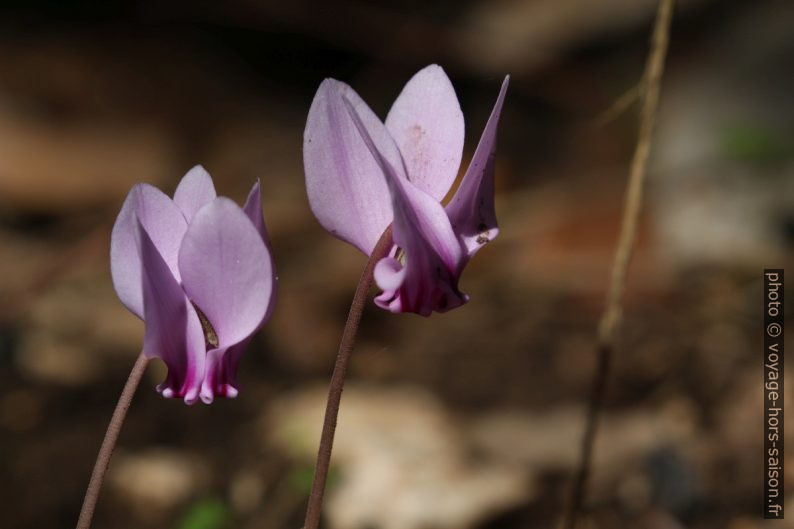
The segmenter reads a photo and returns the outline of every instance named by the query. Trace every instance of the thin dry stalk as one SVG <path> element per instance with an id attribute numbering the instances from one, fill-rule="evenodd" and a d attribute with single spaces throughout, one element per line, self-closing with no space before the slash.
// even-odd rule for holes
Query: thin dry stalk
<path id="1" fill-rule="evenodd" d="M 573 529 L 581 516 L 587 493 L 587 486 L 592 465 L 593 449 L 599 419 L 602 411 L 615 345 L 615 337 L 622 318 L 622 302 L 625 289 L 627 272 L 633 253 L 642 206 L 643 190 L 659 98 L 661 81 L 668 47 L 670 28 L 675 0 L 660 0 L 652 37 L 651 49 L 647 60 L 642 82 L 644 90 L 640 115 L 640 123 L 637 142 L 630 168 L 619 238 L 611 272 L 604 313 L 599 323 L 596 349 L 598 364 L 591 392 L 577 473 L 574 479 L 569 505 L 563 519 L 563 528 Z"/>
<path id="2" fill-rule="evenodd" d="M 607 108 L 594 119 L 594 125 L 597 127 L 603 127 L 616 119 L 631 108 L 636 102 L 642 98 L 644 91 L 644 79 L 641 79 L 638 83 L 630 88 L 621 95 Z"/>

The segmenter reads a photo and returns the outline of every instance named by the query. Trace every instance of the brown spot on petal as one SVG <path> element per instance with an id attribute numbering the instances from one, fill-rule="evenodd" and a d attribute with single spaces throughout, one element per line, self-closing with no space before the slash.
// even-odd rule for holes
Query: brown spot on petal
<path id="1" fill-rule="evenodd" d="M 219 341 L 215 329 L 204 314 L 195 303 L 192 303 L 196 311 L 203 329 L 205 337 L 205 345 L 207 349 L 216 348 L 219 346 Z"/>

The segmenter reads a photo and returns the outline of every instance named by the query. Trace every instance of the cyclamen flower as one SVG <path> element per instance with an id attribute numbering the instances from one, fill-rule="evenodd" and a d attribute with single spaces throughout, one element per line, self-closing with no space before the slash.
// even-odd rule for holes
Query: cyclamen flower
<path id="1" fill-rule="evenodd" d="M 304 135 L 304 162 L 307 190 L 311 208 L 322 225 L 334 235 L 370 255 L 384 230 L 392 223 L 394 246 L 375 266 L 374 279 L 383 292 L 375 299 L 377 305 L 392 312 L 414 312 L 424 316 L 453 309 L 467 302 L 469 297 L 458 290 L 458 281 L 464 267 L 481 247 L 496 237 L 499 231 L 494 210 L 494 161 L 497 126 L 509 78 L 505 78 L 496 102 L 470 164 L 455 194 L 446 206 L 440 204 L 456 179 L 461 161 L 464 137 L 464 119 L 454 90 L 442 67 L 431 65 L 418 72 L 405 86 L 383 123 L 349 85 L 332 79 L 325 79 L 316 93 L 310 110 Z"/>
<path id="2" fill-rule="evenodd" d="M 144 353 L 149 358 L 161 358 L 168 368 L 167 379 L 156 388 L 165 398 L 180 397 L 189 405 L 200 397 L 207 404 L 216 396 L 235 397 L 239 391 L 236 376 L 241 355 L 253 334 L 269 319 L 274 305 L 275 274 L 262 212 L 259 182 L 254 185 L 242 209 L 228 198 L 217 197 L 211 177 L 201 166 L 196 166 L 185 175 L 176 189 L 173 200 L 156 188 L 147 184 L 136 184 L 127 196 L 113 228 L 111 242 L 111 272 L 115 289 L 123 304 L 145 322 Z"/>

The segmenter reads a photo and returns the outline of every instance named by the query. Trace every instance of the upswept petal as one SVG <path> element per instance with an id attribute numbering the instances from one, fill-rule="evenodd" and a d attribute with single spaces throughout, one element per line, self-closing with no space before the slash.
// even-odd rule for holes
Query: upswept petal
<path id="1" fill-rule="evenodd" d="M 350 86 L 332 79 L 326 79 L 320 86 L 311 105 L 304 134 L 304 164 L 307 192 L 311 208 L 321 225 L 335 236 L 352 244 L 367 255 L 371 253 L 382 233 L 392 221 L 388 191 L 382 178 L 376 162 L 362 140 L 345 107 L 344 100 L 349 100 L 369 127 L 383 126 L 378 118 Z"/>
<path id="2" fill-rule="evenodd" d="M 218 396 L 234 398 L 239 394 L 239 386 L 237 380 L 237 372 L 242 355 L 251 340 L 251 336 L 234 345 L 224 348 L 211 349 L 207 354 L 204 379 L 202 383 L 201 398 L 204 403 L 209 404 Z M 272 249 L 266 228 L 262 208 L 260 186 L 260 181 L 257 179 L 250 192 L 242 209 L 251 221 L 262 239 L 270 255 L 272 256 Z M 274 269 L 273 274 L 274 282 L 265 315 L 260 325 L 264 325 L 271 317 L 275 306 L 277 295 L 277 279 Z"/>
<path id="3" fill-rule="evenodd" d="M 466 259 L 470 258 L 483 246 L 495 238 L 499 233 L 494 206 L 494 164 L 498 123 L 510 77 L 506 76 L 495 104 L 469 166 L 458 189 L 446 209 L 455 232 L 460 237 L 461 243 L 466 250 Z"/>
<path id="4" fill-rule="evenodd" d="M 196 165 L 186 173 L 175 190 L 173 202 L 179 207 L 188 223 L 199 209 L 213 200 L 217 195 L 212 179 L 208 172 L 200 165 Z"/>
<path id="5" fill-rule="evenodd" d="M 217 335 L 218 347 L 226 347 L 240 342 L 256 330 L 263 320 L 273 288 L 273 272 L 271 258 L 259 233 L 243 210 L 232 201 L 224 197 L 218 197 L 196 213 L 186 232 L 179 254 L 179 266 L 182 273 L 182 286 L 190 299 L 206 317 Z"/>
<path id="6" fill-rule="evenodd" d="M 461 249 L 442 206 L 431 197 L 408 183 L 402 182 L 392 174 L 390 178 L 394 212 L 393 233 L 394 242 L 398 249 L 393 256 L 385 258 L 378 263 L 376 282 L 384 292 L 375 299 L 376 304 L 393 312 L 414 312 L 427 317 L 433 311 L 443 312 L 464 304 L 469 298 L 458 290 L 458 282 L 462 258 Z M 400 251 L 404 252 L 402 269 L 399 268 Z"/>
<path id="7" fill-rule="evenodd" d="M 272 260 L 273 253 L 271 244 L 268 235 L 263 215 L 260 188 L 260 181 L 257 179 L 251 190 L 243 207 L 243 210 L 252 222 L 262 238 L 270 255 Z M 275 268 L 275 263 L 271 262 L 274 283 L 272 289 L 267 309 L 261 325 L 264 325 L 271 317 L 275 307 L 278 291 L 277 287 L 278 277 Z"/>
<path id="8" fill-rule="evenodd" d="M 371 127 L 361 119 L 358 110 L 348 103 L 347 108 L 365 144 L 375 159 L 386 182 L 392 202 L 395 230 L 399 220 L 403 223 L 403 228 L 410 229 L 422 235 L 451 269 L 455 270 L 461 256 L 461 249 L 453 231 L 445 211 L 438 201 L 411 183 L 405 176 L 405 169 L 400 160 L 397 165 L 392 161 L 395 156 L 399 157 L 399 153 L 392 138 L 382 126 Z M 397 236 L 395 231 L 395 241 L 398 245 Z M 404 219 L 397 219 L 399 213 Z"/>
<path id="9" fill-rule="evenodd" d="M 239 386 L 237 380 L 237 372 L 242 355 L 250 342 L 250 338 L 246 338 L 241 342 L 226 348 L 213 349 L 207 353 L 205 374 L 201 390 L 201 398 L 204 403 L 210 404 L 216 396 L 221 396 L 234 399 L 239 393 Z"/>
<path id="10" fill-rule="evenodd" d="M 395 244 L 402 248 L 407 254 L 411 246 L 410 240 L 401 240 L 410 233 L 411 238 L 415 237 L 440 257 L 444 263 L 451 271 L 456 272 L 462 257 L 460 244 L 455 236 L 448 218 L 442 206 L 430 196 L 410 184 L 396 177 L 391 167 L 387 166 L 387 177 L 389 181 L 395 219 L 393 224 L 394 238 Z"/>
<path id="11" fill-rule="evenodd" d="M 413 76 L 394 103 L 384 123 L 399 148 L 406 165 L 409 178 L 412 183 L 439 201 L 446 195 L 457 175 L 461 160 L 464 141 L 464 118 L 453 86 L 442 68 L 437 65 L 430 65 Z"/>
<path id="12" fill-rule="evenodd" d="M 453 231 L 445 211 L 438 201 L 401 176 L 375 143 L 373 138 L 353 107 L 348 106 L 350 113 L 367 146 L 377 160 L 388 186 L 391 197 L 394 218 L 392 226 L 395 245 L 404 252 L 404 271 L 398 268 L 399 260 L 397 251 L 378 267 L 379 285 L 385 292 L 375 300 L 379 306 L 397 312 L 414 312 L 427 317 L 433 310 L 445 311 L 465 303 L 468 298 L 458 291 L 457 283 L 462 257 L 461 247 Z M 380 138 L 384 146 L 388 146 L 388 138 Z"/>
<path id="13" fill-rule="evenodd" d="M 177 260 L 180 243 L 187 227 L 185 220 L 179 209 L 169 197 L 153 186 L 146 184 L 137 184 L 132 188 L 123 205 L 112 230 L 110 256 L 111 274 L 116 291 L 123 304 L 131 311 L 143 319 L 144 315 L 142 288 L 141 257 L 139 251 L 137 231 L 137 223 L 140 222 L 150 237 L 153 243 L 177 281 L 180 279 Z"/>
<path id="14" fill-rule="evenodd" d="M 180 397 L 189 405 L 197 400 L 203 379 L 205 355 L 204 336 L 200 322 L 196 313 L 142 224 L 136 221 L 140 250 L 140 260 L 143 266 L 142 279 L 143 308 L 144 318 L 146 322 L 143 349 L 145 355 L 150 358 L 156 357 L 162 359 L 168 368 L 167 379 L 157 388 L 165 398 Z"/>
<path id="15" fill-rule="evenodd" d="M 257 179 L 247 197 L 243 210 L 254 225 L 261 237 L 263 241 L 270 251 L 270 243 L 263 216 L 260 187 L 260 181 Z"/>

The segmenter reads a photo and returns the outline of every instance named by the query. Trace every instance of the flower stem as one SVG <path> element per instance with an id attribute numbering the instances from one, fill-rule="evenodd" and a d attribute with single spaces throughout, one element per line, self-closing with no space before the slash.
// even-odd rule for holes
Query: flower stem
<path id="1" fill-rule="evenodd" d="M 75 529 L 86 529 L 90 527 L 99 494 L 109 462 L 130 404 L 148 363 L 148 359 L 142 352 L 138 357 L 125 384 L 112 416 L 99 451 L 85 495 L 77 524 Z"/>
<path id="2" fill-rule="evenodd" d="M 390 226 L 384 232 L 372 252 L 359 280 L 351 305 L 340 343 L 330 383 L 317 461 L 303 529 L 317 529 L 319 525 L 323 498 L 329 469 L 334 437 L 341 398 L 348 364 L 369 290 L 373 279 L 373 273 L 376 263 L 385 256 L 392 244 L 392 231 Z"/>
<path id="3" fill-rule="evenodd" d="M 587 497 L 587 487 L 592 465 L 593 454 L 599 419 L 603 409 L 615 345 L 615 338 L 622 319 L 622 303 L 628 269 L 634 249 L 642 205 L 643 190 L 656 115 L 674 5 L 675 0 L 660 0 L 651 41 L 651 49 L 648 56 L 643 77 L 643 93 L 638 138 L 631 165 L 624 201 L 623 213 L 618 243 L 612 267 L 605 309 L 599 324 L 596 351 L 598 363 L 591 391 L 579 461 L 567 510 L 564 515 L 562 527 L 566 529 L 574 529 Z"/>

